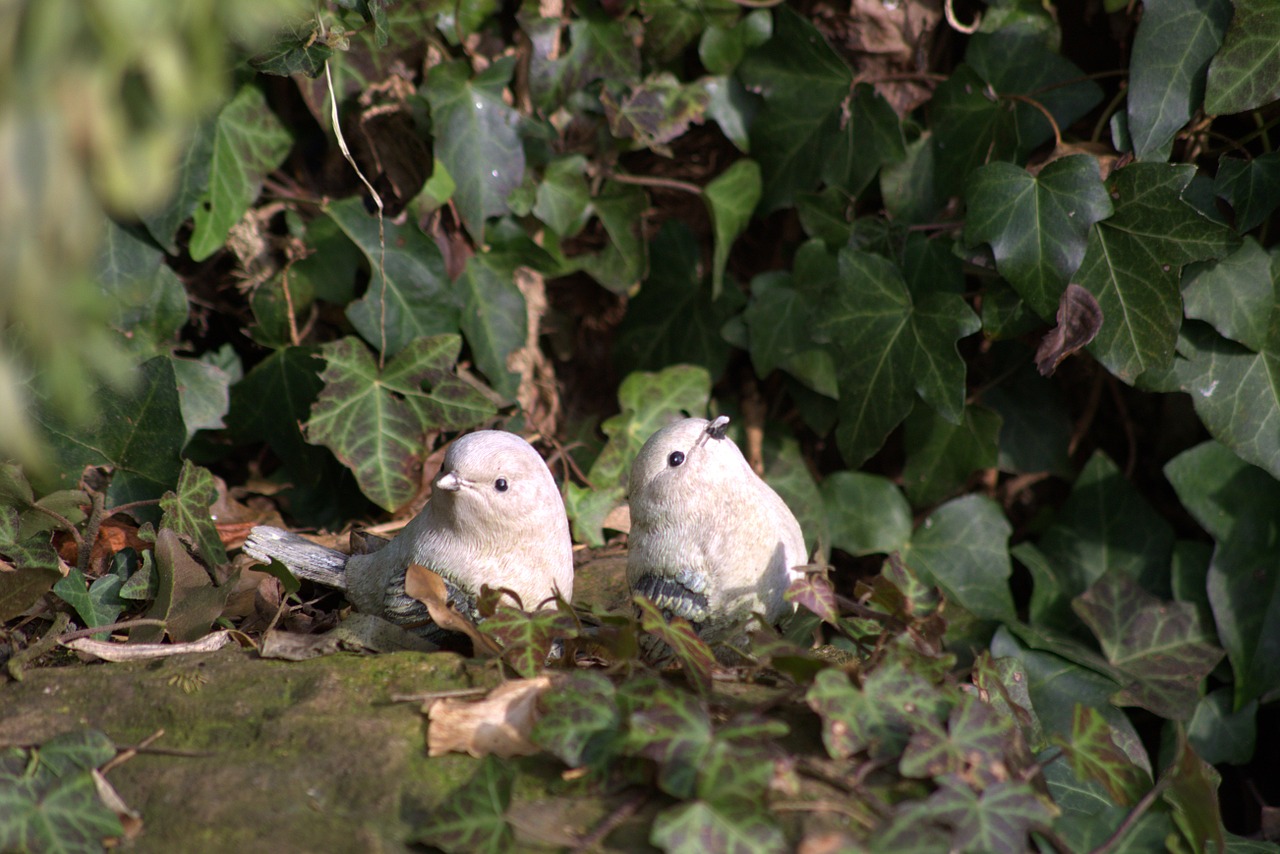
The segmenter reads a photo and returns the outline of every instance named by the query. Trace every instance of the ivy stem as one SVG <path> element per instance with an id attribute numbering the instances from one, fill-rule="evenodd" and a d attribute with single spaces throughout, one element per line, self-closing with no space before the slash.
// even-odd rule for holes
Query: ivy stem
<path id="1" fill-rule="evenodd" d="M 75 525 L 68 519 L 62 515 L 51 509 L 37 504 L 32 504 L 31 508 L 42 513 L 55 521 L 58 525 L 59 529 L 64 530 L 72 536 L 77 545 L 77 554 L 84 548 L 84 539 Z"/>
<path id="2" fill-rule="evenodd" d="M 669 189 L 681 191 L 701 196 L 703 189 L 697 185 L 680 180 L 651 176 L 632 175 L 624 173 L 607 173 L 607 179 L 620 183 Z"/>
<path id="3" fill-rule="evenodd" d="M 1026 95 L 1012 94 L 1003 94 L 999 97 L 1028 104 L 1038 110 L 1046 119 L 1050 124 L 1052 128 L 1055 140 L 1056 147 L 1062 147 L 1062 141 L 1061 131 L 1057 122 L 1050 111 L 1040 102 Z"/>
<path id="4" fill-rule="evenodd" d="M 77 567 L 83 574 L 87 574 L 89 561 L 91 557 L 93 547 L 97 539 L 101 523 L 106 516 L 105 511 L 105 500 L 103 494 L 95 491 L 92 495 L 92 507 L 86 525 L 84 538 L 79 542 L 77 561 Z"/>

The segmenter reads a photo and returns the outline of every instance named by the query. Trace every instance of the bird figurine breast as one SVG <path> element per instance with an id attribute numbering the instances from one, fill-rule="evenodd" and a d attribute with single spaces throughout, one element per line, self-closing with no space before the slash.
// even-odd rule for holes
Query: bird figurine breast
<path id="1" fill-rule="evenodd" d="M 533 610 L 557 593 L 569 599 L 574 589 L 572 543 L 562 498 L 550 471 L 537 451 L 518 435 L 489 429 L 465 435 L 450 445 L 426 506 L 394 539 L 372 554 L 350 556 L 315 544 L 291 532 L 264 526 L 253 528 L 243 550 L 259 561 L 278 559 L 300 577 L 343 590 L 354 608 L 414 628 L 431 639 L 441 631 L 430 622 L 425 604 L 405 594 L 405 575 L 410 564 L 418 564 L 441 576 L 449 592 L 449 602 L 474 617 L 474 602 L 483 585 L 506 588 L 517 594 L 524 609 Z"/>
<path id="2" fill-rule="evenodd" d="M 793 579 L 802 577 L 807 552 L 800 525 L 783 500 L 753 470 L 734 442 L 725 435 L 729 417 L 721 416 L 710 422 L 700 418 L 683 419 L 655 432 L 643 446 L 631 469 L 629 492 L 631 515 L 627 576 L 632 592 L 650 599 L 667 617 L 678 616 L 688 619 L 705 641 L 723 640 L 754 612 L 774 624 L 793 608 L 782 596 Z"/>

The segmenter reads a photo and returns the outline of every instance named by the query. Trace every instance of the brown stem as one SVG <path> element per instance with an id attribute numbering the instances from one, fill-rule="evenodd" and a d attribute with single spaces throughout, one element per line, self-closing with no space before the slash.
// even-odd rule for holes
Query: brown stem
<path id="1" fill-rule="evenodd" d="M 688 182 L 672 179 L 653 176 L 644 176 L 621 173 L 609 173 L 606 178 L 619 183 L 653 187 L 682 191 L 696 195 L 701 195 L 703 191 L 699 186 Z"/>

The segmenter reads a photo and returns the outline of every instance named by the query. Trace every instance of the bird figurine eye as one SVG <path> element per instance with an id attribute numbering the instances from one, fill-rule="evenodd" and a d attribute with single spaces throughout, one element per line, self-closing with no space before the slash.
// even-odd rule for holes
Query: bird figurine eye
<path id="1" fill-rule="evenodd" d="M 685 454 L 680 451 L 673 451 L 668 457 L 668 462 L 671 467 L 677 467 L 683 464 L 685 460 Z"/>
<path id="2" fill-rule="evenodd" d="M 508 490 L 509 485 L 506 479 L 499 477 L 494 484 L 494 488 L 499 492 L 504 492 Z"/>

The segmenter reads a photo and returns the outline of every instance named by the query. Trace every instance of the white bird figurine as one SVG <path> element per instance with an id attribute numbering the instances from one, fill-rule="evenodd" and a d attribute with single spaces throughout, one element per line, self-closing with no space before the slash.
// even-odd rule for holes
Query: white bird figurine
<path id="1" fill-rule="evenodd" d="M 632 467 L 629 484 L 631 521 L 627 575 L 632 592 L 648 598 L 667 615 L 688 618 L 704 641 L 727 640 L 734 629 L 755 612 L 774 624 L 793 608 L 783 597 L 792 580 L 802 576 L 807 553 L 801 527 L 783 500 L 754 472 L 735 443 L 724 434 L 730 418 L 722 415 L 713 421 L 697 418 L 681 420 L 655 432 L 643 446 Z"/>
<path id="2" fill-rule="evenodd" d="M 372 554 L 349 555 L 312 543 L 297 534 L 264 525 L 252 528 L 243 550 L 265 564 L 277 558 L 298 577 L 343 590 L 354 608 L 411 628 L 435 641 L 445 634 L 431 622 L 425 605 L 404 592 L 407 566 L 416 563 L 440 575 L 449 591 L 449 602 L 474 618 L 474 604 L 482 586 L 508 588 L 519 596 L 524 609 L 533 610 L 557 592 L 567 599 L 572 596 L 574 579 L 571 535 L 561 495 L 544 460 L 524 439 L 512 433 L 490 430 L 473 432 L 456 440 L 448 449 L 429 500 L 420 513 L 391 541 Z"/>

